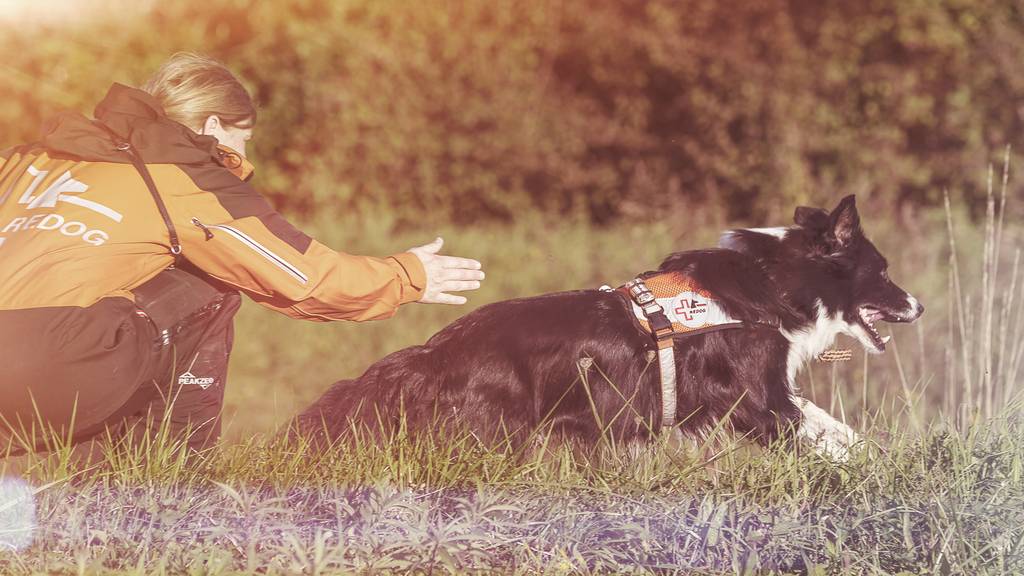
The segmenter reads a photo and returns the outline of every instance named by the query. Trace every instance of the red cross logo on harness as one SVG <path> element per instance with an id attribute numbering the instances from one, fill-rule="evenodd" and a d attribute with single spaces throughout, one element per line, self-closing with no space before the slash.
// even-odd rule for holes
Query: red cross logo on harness
<path id="1" fill-rule="evenodd" d="M 707 313 L 707 302 L 698 302 L 695 298 L 680 298 L 680 306 L 674 309 L 674 312 L 678 315 L 682 317 L 688 322 L 693 321 L 695 317 Z"/>

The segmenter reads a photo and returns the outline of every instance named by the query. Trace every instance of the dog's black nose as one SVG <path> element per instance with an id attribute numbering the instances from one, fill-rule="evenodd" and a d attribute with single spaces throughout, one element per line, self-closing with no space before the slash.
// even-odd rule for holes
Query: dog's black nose
<path id="1" fill-rule="evenodd" d="M 914 296 L 908 295 L 907 298 L 907 312 L 904 313 L 903 320 L 907 322 L 913 322 L 922 315 L 924 311 L 924 307 Z"/>

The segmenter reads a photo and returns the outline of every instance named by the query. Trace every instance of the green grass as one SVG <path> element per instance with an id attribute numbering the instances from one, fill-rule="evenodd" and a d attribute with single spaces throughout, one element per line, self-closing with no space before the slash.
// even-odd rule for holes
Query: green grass
<path id="1" fill-rule="evenodd" d="M 39 460 L 27 475 L 43 488 L 36 494 L 39 520 L 34 547 L 21 554 L 0 553 L 2 573 L 62 572 L 67 573 L 315 574 L 401 571 L 545 573 L 674 572 L 948 573 L 1003 574 L 1024 571 L 1024 493 L 1020 481 L 1024 466 L 1024 432 L 1020 418 L 1003 418 L 970 427 L 964 435 L 941 425 L 919 435 L 895 434 L 895 428 L 868 432 L 873 441 L 891 436 L 843 465 L 779 448 L 763 453 L 724 439 L 700 460 L 691 447 L 670 445 L 592 455 L 560 449 L 521 458 L 480 446 L 460 434 L 441 441 L 399 436 L 317 456 L 257 439 L 227 446 L 185 467 L 169 446 L 154 460 L 126 457 L 79 477 Z"/>
<path id="2" fill-rule="evenodd" d="M 358 325 L 300 323 L 247 304 L 238 318 L 228 392 L 226 441 L 221 447 L 188 461 L 173 439 L 159 437 L 144 451 L 108 446 L 98 465 L 83 471 L 68 448 L 48 456 L 21 457 L 0 464 L 32 486 L 36 521 L 31 546 L 20 552 L 0 551 L 0 574 L 194 574 L 495 573 L 537 574 L 610 573 L 1012 574 L 1024 572 L 1024 422 L 1009 359 L 1012 344 L 977 347 L 984 324 L 982 263 L 965 256 L 959 263 L 963 309 L 951 297 L 944 215 L 924 214 L 916 231 L 865 216 L 867 230 L 891 261 L 893 278 L 920 297 L 929 310 L 916 326 L 893 328 L 894 342 L 885 356 L 866 358 L 854 344 L 855 360 L 841 365 L 816 365 L 799 380 L 808 397 L 865 433 L 869 446 L 843 465 L 779 446 L 764 452 L 722 434 L 702 446 L 664 441 L 648 447 L 603 446 L 592 452 L 558 447 L 518 455 L 482 446 L 458 431 L 412 438 L 400 434 L 379 442 L 360 442 L 319 455 L 270 439 L 277 427 L 338 379 L 354 376 L 388 352 L 419 342 L 477 305 L 508 298 L 623 281 L 655 265 L 671 250 L 712 245 L 723 223 L 672 222 L 598 229 L 576 222 L 538 222 L 442 230 L 452 253 L 480 258 L 490 276 L 467 307 L 409 306 L 389 321 Z M 429 241 L 437 230 L 393 230 L 385 217 L 313 222 L 309 227 L 328 243 L 351 252 L 384 254 Z M 987 356 L 992 374 L 976 382 L 1007 382 L 1011 398 L 986 415 L 982 403 L 964 404 L 965 380 Z M 23 490 L 0 482 L 0 538 L 28 517 Z M 986 230 L 968 227 L 957 213 L 956 241 L 961 254 L 983 253 Z M 1005 266 L 988 294 L 996 310 L 1017 311 L 1009 297 L 1014 275 Z M 1001 244 L 1013 247 L 1018 236 L 1008 227 Z M 966 359 L 975 367 L 966 371 L 949 363 Z M 1014 252 L 1005 249 L 998 260 L 1013 263 Z"/>

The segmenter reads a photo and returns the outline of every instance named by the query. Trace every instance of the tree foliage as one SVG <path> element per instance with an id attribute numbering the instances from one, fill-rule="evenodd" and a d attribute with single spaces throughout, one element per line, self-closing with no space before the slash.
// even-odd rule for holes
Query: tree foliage
<path id="1" fill-rule="evenodd" d="M 557 214 L 582 212 L 600 223 L 711 204 L 738 218 L 756 219 L 788 213 L 796 202 L 828 203 L 839 194 L 858 193 L 888 206 L 936 203 L 945 187 L 976 198 L 989 160 L 1019 140 L 1024 119 L 1024 76 L 1019 56 L 1024 48 L 1024 3 L 988 0 L 824 1 L 587 0 L 282 0 L 254 4 L 239 0 L 159 2 L 137 19 L 96 18 L 5 29 L 0 45 L 8 56 L 0 70 L 0 122 L 6 128 L 0 146 L 32 139 L 43 119 L 61 107 L 89 111 L 113 80 L 137 85 L 168 56 L 178 50 L 202 51 L 224 61 L 246 79 L 263 106 L 255 150 L 260 187 L 282 207 L 304 212 L 383 206 L 407 219 L 510 219 L 530 209 Z"/>

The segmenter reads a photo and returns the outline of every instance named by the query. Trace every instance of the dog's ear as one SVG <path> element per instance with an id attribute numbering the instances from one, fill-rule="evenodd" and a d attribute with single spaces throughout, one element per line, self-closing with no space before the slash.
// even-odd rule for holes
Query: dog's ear
<path id="1" fill-rule="evenodd" d="M 828 219 L 829 223 L 828 228 L 830 235 L 840 247 L 848 246 L 854 237 L 860 233 L 860 221 L 855 202 L 855 195 L 849 195 L 842 199 L 838 205 L 829 215 Z"/>
<path id="2" fill-rule="evenodd" d="M 824 209 L 800 206 L 795 209 L 794 216 L 794 221 L 797 225 L 810 230 L 819 230 L 824 228 L 828 223 L 828 213 Z"/>

